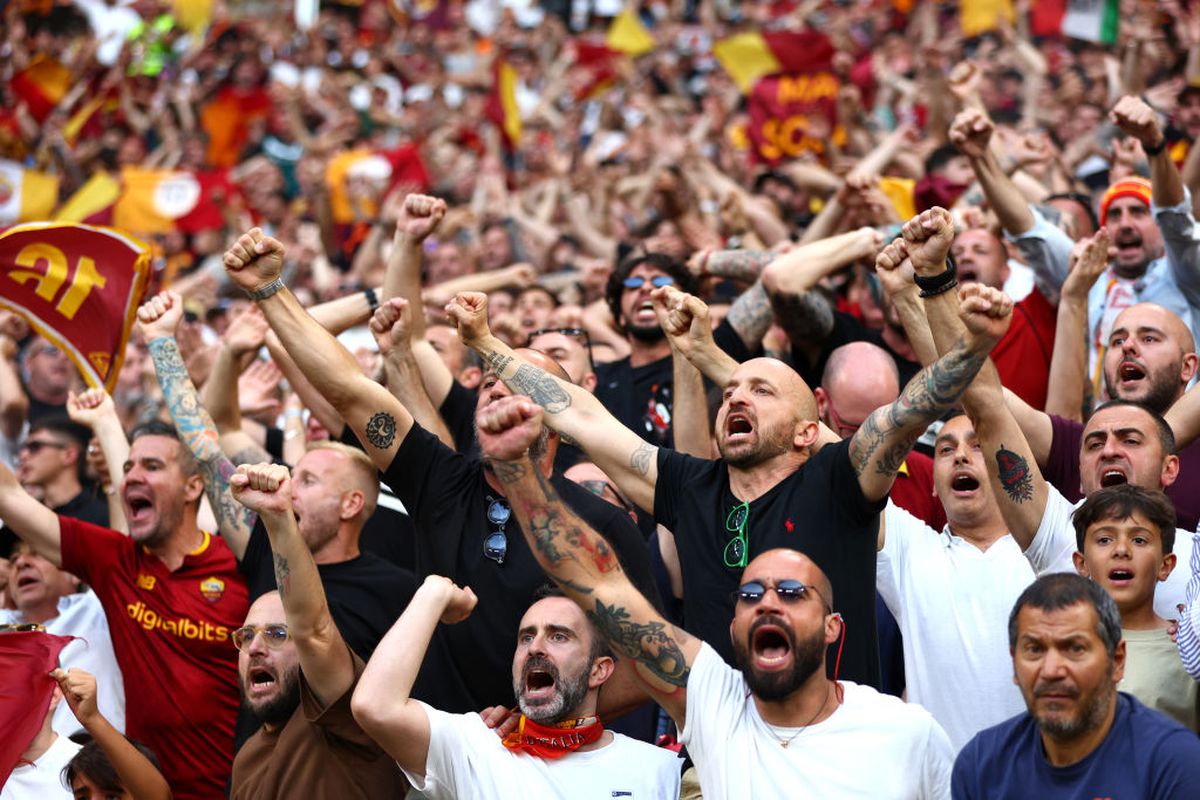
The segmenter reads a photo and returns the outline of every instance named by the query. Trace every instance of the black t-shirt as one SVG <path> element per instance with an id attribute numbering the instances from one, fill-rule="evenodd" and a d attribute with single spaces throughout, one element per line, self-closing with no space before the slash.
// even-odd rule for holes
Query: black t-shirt
<path id="1" fill-rule="evenodd" d="M 344 640 L 364 661 L 368 660 L 379 642 L 407 606 L 417 588 L 416 576 L 368 552 L 363 552 L 357 557 L 345 562 L 317 565 L 332 616 Z M 265 593 L 276 589 L 272 555 L 268 536 L 260 519 L 255 525 L 238 569 L 246 579 L 250 603 Z"/>
<path id="2" fill-rule="evenodd" d="M 672 357 L 668 356 L 637 368 L 633 368 L 629 357 L 595 367 L 597 381 L 594 393 L 604 406 L 624 425 L 652 444 L 661 447 L 673 447 L 673 435 L 671 423 L 673 404 L 673 384 Z M 752 355 L 728 320 L 724 320 L 713 333 L 716 344 L 739 363 L 746 360 Z"/>
<path id="3" fill-rule="evenodd" d="M 879 688 L 880 670 L 875 609 L 876 547 L 879 517 L 887 498 L 874 503 L 865 500 L 849 459 L 848 440 L 824 447 L 803 466 L 750 504 L 746 532 L 749 546 L 747 562 L 773 548 L 791 548 L 805 553 L 824 571 L 833 586 L 833 608 L 844 616 L 846 635 L 839 677 Z M 658 478 L 655 493 L 655 519 L 674 532 L 684 583 L 684 628 L 710 644 L 732 665 L 734 660 L 729 628 L 735 605 L 733 597 L 744 569 L 725 565 L 724 550 L 735 534 L 726 531 L 727 516 L 740 502 L 730 491 L 728 467 L 723 460 L 702 460 L 662 448 L 658 457 Z M 829 650 L 830 673 L 837 653 L 836 645 Z"/>
<path id="4" fill-rule="evenodd" d="M 477 393 L 454 380 L 438 412 L 446 425 L 457 451 L 469 455 L 478 455 L 479 451 L 475 434 L 475 415 L 477 399 Z"/>
<path id="5" fill-rule="evenodd" d="M 859 341 L 867 341 L 880 347 L 893 357 L 899 370 L 900 385 L 902 389 L 921 369 L 921 364 L 909 360 L 898 354 L 887 344 L 879 330 L 869 328 L 853 315 L 835 310 L 833 328 L 829 336 L 821 342 L 816 360 L 810 363 L 806 358 L 801 357 L 794 351 L 792 361 L 792 365 L 810 387 L 820 386 L 827 359 L 834 349 L 846 344 Z"/>
<path id="6" fill-rule="evenodd" d="M 515 514 L 503 526 L 508 548 L 503 565 L 484 556 L 484 542 L 498 526 L 488 522 L 488 506 L 501 495 L 486 483 L 483 463 L 450 450 L 429 432 L 414 424 L 383 478 L 407 507 L 417 531 L 418 575 L 440 574 L 472 588 L 480 600 L 470 617 L 457 625 L 439 627 L 430 648 L 448 655 L 451 666 L 438 675 L 430 675 L 428 658 L 422 669 L 422 686 L 437 694 L 420 698 L 439 709 L 458 713 L 477 710 L 494 704 L 513 704 L 511 670 L 518 626 L 537 589 L 549 582 L 526 543 Z M 566 504 L 610 543 L 634 584 L 658 606 L 658 600 L 643 539 L 625 512 L 556 474 L 551 481 Z"/>

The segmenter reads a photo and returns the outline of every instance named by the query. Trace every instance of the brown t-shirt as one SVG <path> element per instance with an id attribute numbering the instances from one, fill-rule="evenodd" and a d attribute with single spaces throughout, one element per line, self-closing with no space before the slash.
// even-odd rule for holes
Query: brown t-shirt
<path id="1" fill-rule="evenodd" d="M 231 796 L 234 800 L 294 797 L 364 798 L 403 797 L 409 786 L 395 762 L 356 724 L 351 713 L 351 696 L 364 667 L 362 660 L 351 652 L 354 663 L 354 682 L 346 692 L 326 708 L 322 708 L 301 675 L 301 704 L 283 727 L 271 733 L 262 727 L 241 749 L 234 759 Z"/>

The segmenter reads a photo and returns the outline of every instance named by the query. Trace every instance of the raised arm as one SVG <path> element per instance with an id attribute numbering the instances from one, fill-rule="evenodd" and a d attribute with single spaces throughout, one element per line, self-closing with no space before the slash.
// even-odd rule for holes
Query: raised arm
<path id="1" fill-rule="evenodd" d="M 235 499 L 261 516 L 272 547 L 276 582 L 284 609 L 289 636 L 295 642 L 304 679 L 321 705 L 326 707 L 345 694 L 354 682 L 354 667 L 352 655 L 332 618 L 318 571 L 308 546 L 300 534 L 292 508 L 292 489 L 288 469 L 281 465 L 262 464 L 254 466 L 240 465 L 230 480 Z"/>
<path id="2" fill-rule="evenodd" d="M 1106 229 L 1101 228 L 1095 236 L 1078 242 L 1072 252 L 1070 272 L 1062 287 L 1058 306 L 1055 339 L 1049 374 L 1046 414 L 1083 422 L 1087 386 L 1088 298 L 1091 287 L 1107 267 L 1110 239 Z"/>
<path id="3" fill-rule="evenodd" d="M 110 395 L 102 388 L 88 389 L 78 395 L 69 394 L 66 410 L 71 420 L 90 429 L 93 433 L 104 457 L 108 481 L 105 491 L 109 513 L 109 527 L 127 534 L 128 526 L 118 492 L 123 480 L 122 467 L 128 459 L 130 446 Z"/>
<path id="4" fill-rule="evenodd" d="M 431 574 L 423 582 L 399 619 L 380 642 L 360 678 L 352 699 L 352 710 L 357 723 L 407 772 L 423 776 L 425 772 L 431 733 L 428 715 L 422 704 L 411 697 L 411 691 L 430 641 L 438 623 L 453 624 L 466 619 L 476 604 L 476 597 L 469 588 L 459 588 L 447 578 Z"/>
<path id="5" fill-rule="evenodd" d="M 543 409 L 526 398 L 513 395 L 483 409 L 476 415 L 480 441 L 485 457 L 489 458 L 532 550 L 542 568 L 584 612 L 621 654 L 637 661 L 638 675 L 654 699 L 666 709 L 681 729 L 685 724 L 687 678 L 702 642 L 666 621 L 629 581 L 607 541 L 569 510 L 529 457 L 528 448 L 542 430 Z"/>
<path id="6" fill-rule="evenodd" d="M 206 492 L 215 514 L 219 531 L 239 560 L 244 555 L 256 517 L 253 513 L 233 499 L 228 482 L 235 467 L 220 448 L 218 430 L 204 407 L 189 376 L 174 336 L 183 314 L 183 304 L 179 295 L 173 292 L 164 292 L 146 301 L 138 310 L 138 318 L 167 407 L 180 438 L 189 449 L 201 468 Z"/>
<path id="7" fill-rule="evenodd" d="M 421 378 L 410 336 L 412 320 L 421 314 L 419 309 L 414 313 L 407 300 L 397 296 L 383 303 L 372 318 L 370 328 L 384 362 L 388 390 L 405 406 L 420 426 L 433 433 L 449 448 L 455 449 L 454 440 L 434 405 Z"/>
<path id="8" fill-rule="evenodd" d="M 990 146 L 994 125 L 985 112 L 975 108 L 967 108 L 955 117 L 949 131 L 950 140 L 968 159 L 983 192 L 1005 231 L 1015 236 L 1026 232 L 1033 227 L 1035 221 L 1025 198 L 1003 169 Z"/>
<path id="9" fill-rule="evenodd" d="M 308 313 L 281 280 L 284 249 L 281 243 L 255 228 L 242 235 L 224 255 L 224 264 L 232 279 L 256 300 L 275 334 L 305 377 L 332 406 L 365 446 L 365 451 L 380 470 L 386 470 L 413 423 L 412 415 L 387 390 L 363 374 L 354 356 Z"/>
<path id="10" fill-rule="evenodd" d="M 718 386 L 726 386 L 739 363 L 722 350 L 713 339 L 708 306 L 697 297 L 680 291 L 672 286 L 653 289 L 652 298 L 661 326 L 671 343 L 673 353 L 679 353 L 689 361 L 709 380 Z"/>
<path id="11" fill-rule="evenodd" d="M 411 194 L 405 197 L 397 218 L 392 250 L 388 258 L 380 303 L 395 297 L 406 299 L 414 310 L 422 309 L 421 298 L 421 269 L 424 241 L 437 229 L 447 210 L 446 201 L 425 195 Z M 424 338 L 425 322 L 423 313 L 415 313 L 410 326 L 414 338 Z"/>
<path id="12" fill-rule="evenodd" d="M 52 671 L 51 675 L 58 683 L 64 697 L 73 714 L 103 752 L 116 772 L 119 783 L 132 800 L 169 800 L 173 796 L 167 781 L 155 765 L 101 714 L 97 705 L 97 680 L 92 674 L 77 668 L 66 670 L 59 668 Z"/>
<path id="13" fill-rule="evenodd" d="M 20 539 L 33 548 L 35 552 L 49 560 L 57 566 L 61 566 L 61 531 L 58 516 L 51 510 L 26 492 L 6 463 L 0 459 L 0 518 Z"/>
<path id="14" fill-rule="evenodd" d="M 601 469 L 613 479 L 630 500 L 643 509 L 653 509 L 657 470 L 657 448 L 649 444 L 623 425 L 588 391 L 558 378 L 527 362 L 489 331 L 487 323 L 487 296 L 479 293 L 461 293 L 447 307 L 447 313 L 457 323 L 461 340 L 479 353 L 488 367 L 515 392 L 527 395 L 547 410 L 547 424 L 556 431 L 576 442 Z"/>
<path id="15" fill-rule="evenodd" d="M 1011 300 L 1005 312 L 989 319 L 989 324 L 965 332 L 949 345 L 939 359 L 913 377 L 895 402 L 872 412 L 851 439 L 848 453 L 865 497 L 870 500 L 883 499 L 890 490 L 896 474 L 914 443 L 931 423 L 956 404 L 985 361 L 990 350 L 1006 331 L 1011 318 Z M 932 277 L 946 273 L 946 257 L 953 235 L 953 224 L 948 211 L 935 207 L 905 223 L 902 233 L 906 252 L 916 274 Z"/>

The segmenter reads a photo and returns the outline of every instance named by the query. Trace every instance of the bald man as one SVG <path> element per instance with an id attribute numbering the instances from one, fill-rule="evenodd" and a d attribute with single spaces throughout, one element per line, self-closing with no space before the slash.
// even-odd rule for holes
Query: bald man
<path id="1" fill-rule="evenodd" d="M 1115 318 L 1103 357 L 1103 374 L 1109 398 L 1138 402 L 1162 416 L 1182 397 L 1200 365 L 1191 331 L 1181 318 L 1166 308 L 1152 303 L 1141 303 L 1128 308 Z M 1070 501 L 1074 502 L 1083 498 L 1080 470 L 1080 456 L 1084 424 L 1040 412 L 1006 392 L 1008 404 L 1029 443 L 1032 452 L 1046 479 Z M 1179 478 L 1165 490 L 1176 508 L 1178 527 L 1194 531 L 1200 519 L 1200 442 L 1193 442 L 1178 452 L 1180 465 Z"/>

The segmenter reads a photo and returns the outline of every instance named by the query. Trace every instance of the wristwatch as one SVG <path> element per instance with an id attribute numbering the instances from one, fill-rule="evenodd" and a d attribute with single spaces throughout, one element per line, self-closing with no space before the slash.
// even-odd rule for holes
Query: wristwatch
<path id="1" fill-rule="evenodd" d="M 260 301 L 270 297 L 284 287 L 281 278 L 277 278 L 272 281 L 254 290 L 247 292 L 250 299 L 254 301 Z"/>

